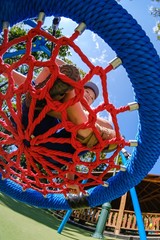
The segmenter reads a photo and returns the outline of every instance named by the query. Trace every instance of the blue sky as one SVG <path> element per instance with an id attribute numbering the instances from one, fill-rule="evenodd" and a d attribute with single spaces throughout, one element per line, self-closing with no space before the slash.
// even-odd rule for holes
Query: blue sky
<path id="1" fill-rule="evenodd" d="M 92 32 L 87 29 L 76 41 L 76 43 L 94 65 L 98 65 L 104 67 L 116 56 L 115 52 L 100 38 Z M 125 70 L 122 65 L 115 70 L 110 72 L 107 76 L 109 96 L 110 101 L 117 107 L 126 105 L 130 102 L 134 101 L 134 92 Z M 153 27 L 156 25 L 157 19 L 150 15 L 149 9 L 152 4 L 152 0 L 142 0 L 138 1 L 134 0 L 133 1 L 125 0 L 127 1 L 122 0 L 120 3 L 137 21 L 142 27 L 150 39 L 158 53 L 160 56 L 160 41 L 157 40 L 156 35 L 153 31 Z M 137 133 L 138 119 L 137 112 L 136 111 L 132 112 L 127 112 L 119 115 L 118 120 L 120 128 L 120 132 L 125 136 L 127 140 L 134 139 Z M 63 29 L 63 33 L 66 37 L 72 35 L 77 24 L 69 19 L 63 18 L 62 17 L 59 27 Z M 75 63 L 82 69 L 87 73 L 87 68 L 73 51 L 72 54 L 71 61 Z M 160 174 L 160 158 L 151 171 L 151 173 Z M 93 81 L 97 83 L 101 92 L 101 86 L 99 78 L 94 76 Z M 96 106 L 103 100 L 100 95 L 92 107 Z M 45 25 L 51 25 L 52 18 L 47 18 Z M 131 153 L 133 149 L 128 147 L 127 150 Z M 103 117 L 109 117 L 106 115 L 102 114 Z"/>

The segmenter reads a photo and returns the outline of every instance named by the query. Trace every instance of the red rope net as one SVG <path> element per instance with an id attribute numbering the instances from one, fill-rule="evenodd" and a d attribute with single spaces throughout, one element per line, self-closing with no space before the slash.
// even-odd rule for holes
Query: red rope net
<path id="1" fill-rule="evenodd" d="M 0 168 L 3 178 L 9 178 L 22 186 L 24 190 L 28 188 L 35 189 L 43 194 L 52 193 L 62 193 L 66 194 L 68 191 L 65 184 L 78 184 L 82 193 L 89 187 L 101 184 L 104 184 L 104 180 L 108 171 L 114 168 L 120 169 L 119 165 L 115 164 L 114 159 L 122 148 L 131 145 L 120 135 L 117 119 L 117 114 L 129 110 L 128 106 L 117 108 L 109 102 L 107 87 L 107 79 L 106 74 L 114 68 L 111 64 L 103 68 L 99 66 L 94 66 L 74 42 L 80 33 L 76 30 L 71 37 L 62 37 L 58 39 L 41 29 L 42 22 L 39 21 L 36 27 L 30 30 L 27 35 L 10 41 L 8 39 L 8 30 L 4 29 L 4 40 L 0 48 L 0 71 L 7 74 L 8 82 L 6 90 L 0 92 L 0 126 L 1 130 L 0 135 L 1 142 L 0 151 Z M 59 69 L 55 61 L 60 49 L 64 45 L 70 46 L 80 57 L 83 62 L 88 66 L 89 70 L 87 74 L 79 82 L 75 82 L 63 76 L 63 81 L 69 83 L 75 88 L 76 96 L 63 104 L 50 98 L 49 91 L 54 82 L 60 74 Z M 76 135 L 79 128 L 92 127 L 96 132 L 95 124 L 98 113 L 103 111 L 110 113 L 116 133 L 116 138 L 109 140 L 103 140 L 100 136 L 98 137 L 99 143 L 90 149 L 83 145 L 76 139 Z M 93 109 L 91 109 L 83 98 L 83 86 L 95 75 L 99 76 L 101 81 L 103 98 L 104 100 L 100 105 Z M 33 39 L 38 36 L 43 37 L 54 43 L 55 47 L 49 60 L 43 62 L 36 60 L 33 56 L 32 51 Z M 86 108 L 89 113 L 88 122 L 77 126 L 67 120 L 67 115 L 66 111 L 67 107 L 79 101 Z M 35 128 L 44 118 L 50 110 L 60 111 L 62 116 L 62 121 L 42 134 L 35 136 L 33 133 Z M 37 66 L 39 68 L 48 67 L 51 73 L 51 77 L 43 89 L 36 89 L 32 83 L 34 70 Z M 11 47 L 22 42 L 26 44 L 26 50 L 19 60 L 10 65 L 4 63 L 3 56 Z M 19 86 L 15 84 L 12 71 L 23 65 L 29 66 L 25 82 Z M 22 102 L 27 92 L 29 92 L 32 98 L 28 115 L 28 125 L 26 129 L 22 123 Z M 63 143 L 71 144 L 75 149 L 75 153 L 68 153 L 63 151 L 46 148 L 43 144 L 48 142 L 64 144 Z M 34 116 L 36 101 L 41 99 L 45 99 L 47 103 L 43 109 L 35 119 Z M 107 145 L 117 143 L 117 149 L 111 153 L 106 155 L 101 158 L 101 152 Z M 54 133 L 63 128 L 72 134 L 70 138 L 55 138 Z M 75 180 L 69 180 L 66 176 L 67 173 L 75 173 Z M 104 171 L 97 174 L 97 169 L 101 164 L 105 164 Z M 90 155 L 82 157 L 78 155 L 84 151 L 91 151 Z M 64 166 L 62 167 L 58 166 L 52 161 L 47 161 L 48 158 L 60 163 Z M 67 162 L 64 158 L 71 158 L 72 162 Z M 94 161 L 90 161 L 92 155 L 94 155 Z"/>

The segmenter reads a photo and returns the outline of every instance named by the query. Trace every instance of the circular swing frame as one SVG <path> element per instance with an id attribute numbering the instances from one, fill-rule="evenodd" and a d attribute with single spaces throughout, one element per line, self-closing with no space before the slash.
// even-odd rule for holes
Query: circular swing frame
<path id="1" fill-rule="evenodd" d="M 1 21 L 7 21 L 12 25 L 25 19 L 35 17 L 42 9 L 47 16 L 55 15 L 56 16 L 63 16 L 77 22 L 85 22 L 88 29 L 96 33 L 115 51 L 117 55 L 122 61 L 123 65 L 127 72 L 135 92 L 135 100 L 140 104 L 139 115 L 139 121 L 137 138 L 138 142 L 138 147 L 134 149 L 131 158 L 128 162 L 126 171 L 117 173 L 115 176 L 108 179 L 109 187 L 98 186 L 88 190 L 89 194 L 85 199 L 83 206 L 87 203 L 90 207 L 96 206 L 112 200 L 122 195 L 142 180 L 155 164 L 160 154 L 160 122 L 159 118 L 160 114 L 159 102 L 160 98 L 159 89 L 160 91 L 160 85 L 159 81 L 160 77 L 160 61 L 155 49 L 143 30 L 128 12 L 120 6 L 116 1 L 112 0 L 107 1 L 103 0 L 99 2 L 98 0 L 91 1 L 69 0 L 61 2 L 57 0 L 54 1 L 50 0 L 49 1 L 43 0 L 39 3 L 32 1 L 13 1 L 9 0 L 1 2 Z M 21 186 L 8 179 L 4 180 L 0 179 L 0 191 L 16 199 L 24 202 L 28 204 L 43 208 L 59 209 L 63 209 L 67 210 L 71 208 L 69 201 L 65 198 L 63 194 L 48 194 L 45 199 L 42 194 L 34 190 L 29 189 L 24 192 Z M 19 14 L 15 13 L 16 9 Z"/>

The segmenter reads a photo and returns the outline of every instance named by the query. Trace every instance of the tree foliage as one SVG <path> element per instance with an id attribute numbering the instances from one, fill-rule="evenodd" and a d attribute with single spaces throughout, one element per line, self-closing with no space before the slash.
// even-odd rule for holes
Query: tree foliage
<path id="1" fill-rule="evenodd" d="M 160 4 L 159 6 L 160 0 L 151 0 L 151 3 L 154 5 L 150 6 L 149 10 L 151 15 L 156 18 L 157 18 L 157 22 L 155 26 L 154 25 L 153 30 L 157 36 L 157 40 L 160 40 L 160 20 L 159 22 L 160 14 Z M 117 0 L 117 2 L 121 2 L 121 0 Z M 133 0 L 129 0 L 131 1 Z"/>
<path id="2" fill-rule="evenodd" d="M 157 36 L 157 40 L 160 40 L 160 4 L 159 6 L 160 0 L 152 0 L 152 1 L 154 5 L 150 7 L 150 11 L 151 15 L 157 19 L 157 22 L 153 29 L 155 33 Z"/>
<path id="3" fill-rule="evenodd" d="M 8 51 L 8 53 L 11 53 L 16 52 L 15 56 L 5 58 L 5 62 L 9 64 L 11 64 L 16 61 L 22 57 L 26 48 L 26 44 L 25 42 L 21 42 L 11 47 Z M 10 29 L 9 34 L 9 41 L 10 41 L 16 38 L 26 35 L 30 27 L 29 27 L 22 23 L 20 23 L 15 25 Z M 32 44 L 33 48 L 32 49 L 32 54 L 35 58 L 37 60 L 42 61 L 45 59 L 49 59 L 50 55 L 49 55 L 44 51 L 43 51 L 40 47 L 38 51 L 36 47 L 36 44 L 40 44 L 41 42 L 42 37 L 41 36 L 37 36 L 33 39 Z M 62 46 L 60 49 L 58 57 L 65 61 L 65 59 L 69 56 L 71 56 L 71 54 L 69 46 Z M 45 47 L 47 52 L 47 49 L 50 54 L 51 52 L 53 47 L 53 43 L 43 39 L 43 40 L 44 49 Z M 62 29 L 58 29 L 56 32 L 55 37 L 58 38 L 62 36 Z M 51 34 L 52 34 L 52 29 L 50 26 L 49 28 L 45 27 L 43 28 Z M 0 36 L 0 41 L 2 44 L 3 38 L 3 33 L 1 38 Z M 23 69 L 20 69 L 21 73 L 24 73 Z M 36 49 L 36 51 L 33 50 Z"/>

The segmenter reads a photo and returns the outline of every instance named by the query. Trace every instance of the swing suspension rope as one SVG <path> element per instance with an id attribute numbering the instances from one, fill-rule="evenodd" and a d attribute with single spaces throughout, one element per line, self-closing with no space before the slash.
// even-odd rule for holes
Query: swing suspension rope
<path id="1" fill-rule="evenodd" d="M 104 178 L 109 171 L 114 168 L 118 170 L 122 167 L 114 162 L 115 157 L 124 146 L 129 146 L 133 143 L 125 140 L 120 134 L 117 119 L 117 114 L 130 110 L 138 106 L 137 103 L 117 108 L 109 102 L 107 87 L 107 73 L 116 68 L 121 62 L 119 58 L 114 59 L 106 68 L 94 66 L 75 43 L 75 41 L 85 27 L 84 23 L 79 25 L 71 37 L 62 37 L 58 39 L 48 33 L 41 28 L 43 23 L 42 19 L 43 13 L 40 13 L 38 22 L 36 27 L 30 30 L 27 35 L 18 38 L 11 41 L 8 40 L 8 29 L 4 28 L 4 40 L 1 49 L 1 55 L 5 54 L 9 49 L 15 45 L 25 42 L 26 46 L 26 51 L 22 57 L 11 65 L 8 65 L 3 62 L 1 64 L 1 72 L 5 73 L 8 77 L 8 87 L 5 92 L 0 95 L 1 98 L 0 123 L 4 130 L 0 134 L 2 144 L 0 149 L 1 159 L 0 168 L 3 178 L 9 178 L 22 186 L 24 190 L 31 188 L 40 192 L 44 195 L 51 193 L 62 193 L 66 195 L 68 191 L 66 184 L 75 184 L 79 185 L 81 192 L 85 193 L 85 189 L 97 185 L 108 185 L 104 182 Z M 73 86 L 77 95 L 65 104 L 58 101 L 51 99 L 49 95 L 49 91 L 60 74 L 58 67 L 55 61 L 60 49 L 64 45 L 70 46 L 80 57 L 89 68 L 89 71 L 84 78 L 77 82 L 70 81 L 65 75 L 63 81 Z M 95 130 L 95 123 L 99 112 L 106 111 L 111 114 L 116 134 L 116 139 L 104 140 L 99 136 L 99 143 L 90 149 L 76 140 L 76 137 L 79 127 L 67 120 L 66 109 L 72 104 L 80 101 L 85 109 L 89 112 L 88 122 L 84 124 L 84 128 L 88 126 Z M 90 108 L 83 98 L 84 84 L 89 81 L 94 75 L 98 75 L 101 80 L 104 101 L 100 105 L 93 109 Z M 33 41 L 37 36 L 41 36 L 51 42 L 54 46 L 50 59 L 45 62 L 41 62 L 35 59 L 32 54 L 32 49 Z M 35 137 L 33 133 L 36 127 L 45 117 L 47 113 L 52 110 L 61 112 L 62 118 L 61 122 L 44 133 Z M 32 83 L 34 69 L 38 67 L 46 67 L 50 68 L 51 76 L 45 87 L 36 90 Z M 28 127 L 25 129 L 22 123 L 22 102 L 23 97 L 26 93 L 30 93 L 32 99 L 29 110 L 28 119 Z M 29 66 L 25 81 L 22 85 L 17 86 L 14 81 L 12 72 L 24 64 Z M 70 143 L 76 149 L 73 154 L 62 151 L 49 149 L 43 146 L 46 142 L 57 143 Z M 64 128 L 71 133 L 71 139 L 61 138 L 58 139 L 53 136 L 54 132 Z M 102 159 L 100 154 L 105 147 L 116 143 L 117 147 L 111 156 L 106 156 Z M 47 103 L 37 118 L 34 118 L 34 114 L 37 100 L 44 99 Z M 83 158 L 79 156 L 82 151 L 92 151 L 95 155 L 95 160 L 90 162 L 83 161 Z M 106 164 L 105 170 L 97 175 L 95 169 L 102 164 Z M 51 158 L 63 165 L 63 169 L 50 161 L 46 160 L 47 156 Z M 69 173 L 75 173 L 75 180 L 70 180 L 65 176 Z M 86 171 L 81 171 L 77 170 L 82 164 Z M 72 162 L 65 161 L 63 157 L 72 159 Z M 13 119 L 16 124 L 16 129 L 13 123 Z M 88 179 L 84 184 L 84 179 Z"/>
<path id="2" fill-rule="evenodd" d="M 160 85 L 159 81 L 160 77 L 160 60 L 155 49 L 143 30 L 128 12 L 114 0 L 96 0 L 88 1 L 67 0 L 60 4 L 59 1 L 43 0 L 37 4 L 33 1 L 16 1 L 8 0 L 4 1 L 0 0 L 1 4 L 0 15 L 0 22 L 7 21 L 12 25 L 25 19 L 35 17 L 42 8 L 47 16 L 55 15 L 58 16 L 63 16 L 79 23 L 84 22 L 89 29 L 100 36 L 112 49 L 121 60 L 132 84 L 135 94 L 135 99 L 139 104 L 139 119 L 137 136 L 138 146 L 134 149 L 130 158 L 127 164 L 127 168 L 125 172 L 120 171 L 113 177 L 106 179 L 110 186 L 104 187 L 103 182 L 99 181 L 98 177 L 94 177 L 90 182 L 94 181 L 99 185 L 91 188 L 89 184 L 87 190 L 89 194 L 84 201 L 76 200 L 78 207 L 85 206 L 94 207 L 117 198 L 141 181 L 152 168 L 160 155 L 160 130 L 159 117 L 160 111 L 159 107 L 160 97 L 159 93 Z M 106 75 L 113 67 L 111 63 L 104 69 L 93 66 L 81 52 L 81 59 L 89 66 L 89 71 L 86 76 L 79 82 L 74 82 L 63 76 L 63 81 L 69 82 L 75 89 L 77 94 L 72 103 L 70 101 L 64 105 L 56 101 L 51 101 L 48 91 L 55 80 L 60 75 L 58 67 L 55 63 L 55 59 L 58 54 L 60 44 L 66 44 L 72 47 L 76 51 L 78 49 L 73 40 L 80 34 L 76 32 L 69 38 L 63 38 L 64 40 L 58 40 L 44 32 L 42 36 L 47 37 L 50 41 L 55 43 L 54 55 L 51 56 L 52 61 L 46 61 L 45 63 L 37 62 L 30 56 L 31 42 L 26 40 L 32 35 L 32 30 L 27 37 L 20 38 L 22 41 L 27 42 L 25 55 L 16 63 L 11 66 L 4 64 L 2 57 L 0 60 L 0 71 L 8 73 L 8 87 L 6 92 L 0 94 L 1 120 L 0 124 L 4 131 L 1 134 L 2 143 L 0 147 L 2 167 L 2 172 L 0 175 L 4 174 L 5 180 L 0 179 L 0 191 L 16 199 L 35 206 L 44 208 L 63 209 L 67 210 L 75 207 L 64 197 L 65 191 L 62 186 L 63 194 L 47 194 L 46 198 L 39 192 L 43 187 L 49 189 L 46 185 L 49 182 L 42 183 L 42 179 L 45 175 L 37 167 L 36 162 L 32 161 L 33 157 L 33 149 L 35 154 L 40 151 L 39 145 L 43 139 L 47 138 L 57 129 L 52 129 L 52 132 L 47 135 L 43 134 L 42 139 L 36 137 L 32 138 L 31 135 L 32 131 L 39 121 L 35 119 L 32 126 L 28 127 L 28 131 L 24 132 L 21 121 L 22 95 L 29 91 L 32 97 L 32 101 L 30 106 L 29 119 L 31 123 L 36 99 L 46 98 L 48 109 L 50 109 L 62 111 L 63 106 L 65 111 L 66 107 L 78 101 L 84 103 L 81 98 L 83 94 L 83 86 L 93 75 L 98 73 L 100 77 L 103 91 L 104 103 L 99 106 L 94 110 L 89 110 L 89 124 L 95 121 L 98 111 L 104 110 L 111 113 L 112 118 L 116 132 L 116 139 L 117 148 L 113 155 L 119 151 L 123 147 L 129 144 L 121 136 L 115 120 L 117 115 L 121 110 L 114 107 L 108 100 L 108 93 L 104 91 L 107 83 L 106 79 Z M 45 87 L 43 88 L 44 92 L 36 91 L 34 87 L 31 83 L 33 75 L 33 68 L 38 67 L 44 67 L 47 62 L 53 76 Z M 85 163 L 80 161 L 78 155 L 78 150 L 84 150 L 84 147 L 75 139 L 74 131 L 70 141 L 76 149 L 76 154 L 73 154 L 74 170 L 79 161 L 83 164 L 90 170 L 90 166 L 96 166 L 100 163 L 99 152 L 106 146 L 114 142 L 114 140 L 104 142 L 99 139 L 99 143 L 93 150 L 96 155 L 96 163 Z M 21 65 L 22 62 L 29 66 L 27 79 L 23 85 L 18 88 L 15 85 L 11 75 L 12 70 Z M 26 176 L 24 168 L 16 169 L 16 158 L 20 163 L 22 154 L 21 150 L 29 148 L 30 152 L 26 151 L 30 166 Z M 9 171 L 12 171 L 12 175 L 23 175 L 23 180 L 21 177 L 23 188 L 33 187 L 23 191 L 20 182 L 16 183 L 6 177 Z M 10 48 L 10 44 L 17 40 L 9 43 L 7 37 L 7 30 L 4 30 L 4 41 L 0 50 L 1 56 Z M 62 123 L 65 128 L 71 132 L 77 129 L 66 120 L 66 114 L 62 115 Z M 10 120 L 5 111 L 4 106 L 7 106 L 12 117 L 17 125 L 17 130 L 13 129 Z M 85 176 L 75 172 L 77 179 L 88 179 L 94 172 L 90 172 Z M 24 143 L 16 149 L 12 146 L 18 146 L 23 136 L 29 146 Z M 11 101 L 16 95 L 16 105 L 14 109 Z M 35 180 L 36 173 L 35 169 L 42 178 L 38 178 L 38 184 Z M 49 163 L 40 162 L 45 167 L 50 170 Z M 9 154 L 5 149 L 7 143 L 11 148 Z M 60 189 L 61 185 L 51 186 Z M 37 33 L 41 35 L 43 31 L 40 29 Z M 42 113 L 47 112 L 47 107 L 45 107 Z M 105 162 L 112 162 L 112 157 Z M 55 152 L 51 156 L 58 156 Z M 46 180 L 51 179 L 49 174 Z M 116 167 L 113 162 L 112 168 Z M 68 169 L 72 168 L 69 163 Z M 19 13 L 15 13 L 15 8 Z M 124 107 L 124 111 L 129 107 Z M 35 187 L 38 191 L 31 188 Z"/>

